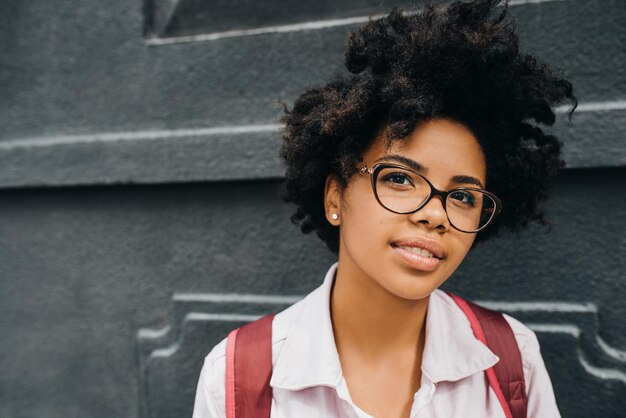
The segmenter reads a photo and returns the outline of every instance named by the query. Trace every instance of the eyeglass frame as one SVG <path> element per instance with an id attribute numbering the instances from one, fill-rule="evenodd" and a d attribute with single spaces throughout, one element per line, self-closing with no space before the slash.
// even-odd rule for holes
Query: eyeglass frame
<path id="1" fill-rule="evenodd" d="M 450 226 L 459 231 L 465 233 L 476 233 L 481 231 L 491 224 L 500 212 L 502 208 L 501 200 L 494 194 L 483 189 L 471 187 L 462 187 L 456 188 L 446 191 L 439 190 L 424 176 L 405 166 L 397 164 L 383 163 L 376 163 L 369 169 L 366 164 L 358 169 L 358 173 L 362 174 L 366 173 L 370 174 L 372 190 L 377 201 L 383 208 L 393 213 L 400 214 L 411 214 L 416 212 L 423 208 L 435 196 L 440 196 L 443 208 Z M 377 192 L 376 181 L 379 174 L 385 168 L 397 168 L 409 171 L 420 177 L 427 183 L 430 188 L 430 192 L 427 198 L 414 210 L 407 212 L 401 212 L 395 211 L 385 206 L 381 201 Z M 495 205 L 492 215 L 484 225 L 475 231 L 466 231 L 462 230 L 453 224 L 449 217 L 446 206 L 447 197 L 452 193 L 466 190 L 477 191 L 486 195 L 494 201 Z"/>

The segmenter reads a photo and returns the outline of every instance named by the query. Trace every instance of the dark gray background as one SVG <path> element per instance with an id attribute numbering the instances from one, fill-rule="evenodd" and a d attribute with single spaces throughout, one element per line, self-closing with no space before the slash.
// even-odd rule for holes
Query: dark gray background
<path id="1" fill-rule="evenodd" d="M 334 258 L 314 236 L 303 236 L 288 220 L 293 208 L 281 204 L 277 192 L 281 171 L 278 159 L 278 99 L 290 103 L 305 86 L 322 83 L 342 70 L 342 51 L 346 32 L 371 14 L 386 12 L 398 1 L 319 1 L 304 8 L 296 1 L 235 2 L 178 0 L 86 1 L 4 0 L 0 17 L 0 417 L 189 417 L 202 357 L 231 329 L 269 310 L 280 310 L 319 285 Z M 564 417 L 619 417 L 626 408 L 626 294 L 625 268 L 626 88 L 626 8 L 622 0 L 515 1 L 511 13 L 516 17 L 523 47 L 562 68 L 573 84 L 582 105 L 569 126 L 562 113 L 555 129 L 565 144 L 567 167 L 560 175 L 547 209 L 553 225 L 550 234 L 536 226 L 518 237 L 508 235 L 476 248 L 445 288 L 511 313 L 536 330 Z"/>

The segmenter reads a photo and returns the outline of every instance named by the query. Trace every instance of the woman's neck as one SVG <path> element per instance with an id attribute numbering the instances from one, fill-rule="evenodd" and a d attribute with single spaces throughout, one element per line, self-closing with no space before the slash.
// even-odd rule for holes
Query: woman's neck
<path id="1" fill-rule="evenodd" d="M 335 339 L 339 353 L 356 350 L 361 355 L 372 360 L 384 358 L 391 354 L 414 354 L 421 358 L 425 340 L 425 322 L 429 298 L 418 300 L 406 300 L 390 293 L 371 278 L 365 276 L 362 272 L 352 271 L 349 265 L 339 263 L 331 295 L 331 314 Z"/>

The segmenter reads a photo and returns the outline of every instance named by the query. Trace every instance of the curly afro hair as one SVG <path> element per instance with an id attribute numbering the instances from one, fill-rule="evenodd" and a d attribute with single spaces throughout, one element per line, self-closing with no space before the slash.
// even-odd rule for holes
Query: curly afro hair
<path id="1" fill-rule="evenodd" d="M 381 132 L 386 132 L 386 145 L 407 137 L 419 123 L 434 118 L 450 118 L 465 124 L 478 139 L 486 159 L 488 189 L 502 199 L 503 211 L 490 227 L 478 233 L 475 243 L 500 233 L 503 228 L 517 231 L 534 221 L 546 224 L 541 203 L 546 199 L 553 177 L 564 164 L 560 156 L 561 144 L 555 136 L 545 134 L 538 124 L 552 125 L 555 121 L 554 107 L 564 102 L 571 103 L 570 117 L 577 104 L 570 83 L 554 70 L 534 57 L 520 52 L 516 33 L 508 13 L 508 4 L 497 10 L 500 0 L 477 0 L 469 2 L 456 2 L 445 7 L 429 3 L 420 11 L 404 12 L 396 8 L 386 17 L 369 22 L 355 32 L 349 33 L 345 53 L 345 65 L 351 74 L 339 77 L 325 86 L 307 89 L 295 102 L 291 110 L 285 109 L 283 140 L 280 155 L 287 168 L 280 192 L 283 201 L 296 203 L 297 209 L 290 219 L 305 233 L 315 231 L 333 253 L 338 253 L 340 231 L 326 220 L 323 201 L 326 176 L 333 175 L 346 186 L 363 154 Z"/>

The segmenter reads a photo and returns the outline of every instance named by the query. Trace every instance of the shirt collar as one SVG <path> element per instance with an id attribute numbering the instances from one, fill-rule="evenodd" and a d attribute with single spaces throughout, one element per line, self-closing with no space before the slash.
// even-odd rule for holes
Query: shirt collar
<path id="1" fill-rule="evenodd" d="M 322 385 L 336 388 L 342 377 L 341 365 L 335 343 L 330 314 L 330 296 L 338 264 L 336 261 L 330 268 L 326 274 L 323 284 L 308 295 L 302 302 L 302 307 L 291 324 L 273 371 L 270 383 L 272 387 L 291 390 L 296 390 Z M 426 320 L 426 339 L 422 363 L 422 373 L 434 383 L 442 381 L 455 381 L 467 376 L 483 371 L 498 362 L 498 357 L 474 337 L 469 322 L 453 300 L 441 290 L 435 290 L 430 297 Z"/>
<path id="2" fill-rule="evenodd" d="M 430 297 L 426 320 L 426 337 L 421 370 L 434 383 L 445 381 L 457 381 L 463 378 L 485 370 L 497 363 L 499 359 L 492 351 L 475 337 L 469 321 L 453 299 L 443 291 L 436 289 Z"/>

